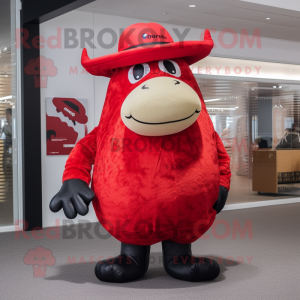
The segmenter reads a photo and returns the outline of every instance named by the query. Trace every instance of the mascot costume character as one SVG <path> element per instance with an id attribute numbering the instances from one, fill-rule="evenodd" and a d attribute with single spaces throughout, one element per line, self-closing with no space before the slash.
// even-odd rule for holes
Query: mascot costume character
<path id="1" fill-rule="evenodd" d="M 163 263 L 166 273 L 177 279 L 195 282 L 212 280 L 220 274 L 220 267 L 213 259 L 192 256 L 191 243 L 200 238 L 212 225 L 216 216 L 224 207 L 227 197 L 230 184 L 230 159 L 219 136 L 215 131 L 211 120 L 207 112 L 201 92 L 189 66 L 209 55 L 213 45 L 209 30 L 205 31 L 204 41 L 193 41 L 173 42 L 172 38 L 165 28 L 156 23 L 138 23 L 126 28 L 120 37 L 117 53 L 92 59 L 88 57 L 86 49 L 83 50 L 81 62 L 84 68 L 92 75 L 110 77 L 110 81 L 99 125 L 77 143 L 68 158 L 63 176 L 63 186 L 50 202 L 51 212 L 58 212 L 62 207 L 67 218 L 72 219 L 78 215 L 86 215 L 91 201 L 99 221 L 108 232 L 121 242 L 121 254 L 113 259 L 99 261 L 95 268 L 95 273 L 99 280 L 109 282 L 125 282 L 138 279 L 146 273 L 149 264 L 150 246 L 162 241 Z M 92 180 L 91 175 L 92 165 L 94 166 Z"/>

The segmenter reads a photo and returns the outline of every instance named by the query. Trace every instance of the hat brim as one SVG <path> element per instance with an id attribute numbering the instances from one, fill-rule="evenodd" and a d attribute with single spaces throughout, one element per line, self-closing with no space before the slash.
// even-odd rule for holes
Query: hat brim
<path id="1" fill-rule="evenodd" d="M 90 59 L 85 48 L 83 50 L 81 60 L 82 65 L 91 75 L 100 76 L 111 77 L 113 69 L 125 67 L 152 61 L 169 59 L 180 58 L 184 58 L 188 65 L 191 65 L 209 55 L 213 47 L 214 43 L 211 38 L 209 30 L 205 30 L 204 41 L 185 41 L 165 44 L 147 45 L 134 48 L 96 58 Z"/>

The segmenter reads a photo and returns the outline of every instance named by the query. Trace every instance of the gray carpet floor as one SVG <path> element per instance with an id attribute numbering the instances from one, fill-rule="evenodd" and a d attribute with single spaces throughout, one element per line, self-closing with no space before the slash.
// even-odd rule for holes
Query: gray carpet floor
<path id="1" fill-rule="evenodd" d="M 49 239 L 43 233 L 36 240 L 29 231 L 28 236 L 19 236 L 14 233 L 0 233 L 0 270 L 1 274 L 0 287 L 0 299 L 73 299 L 125 299 L 232 299 L 300 299 L 300 204 L 275 206 L 222 212 L 217 219 L 220 224 L 213 230 L 209 230 L 205 239 L 201 239 L 193 243 L 193 254 L 198 255 L 205 255 L 216 258 L 220 263 L 222 270 L 220 276 L 212 282 L 198 283 L 191 283 L 177 280 L 168 276 L 164 270 L 161 260 L 161 244 L 156 244 L 151 247 L 151 256 L 149 270 L 143 278 L 134 282 L 122 284 L 112 284 L 100 282 L 94 275 L 94 261 L 101 256 L 106 258 L 119 254 L 120 243 L 112 237 L 105 235 L 103 228 L 97 228 L 93 223 L 89 231 L 89 238 L 82 234 L 83 227 L 76 226 L 72 236 L 68 238 L 65 234 L 70 234 L 65 227 L 60 230 L 60 239 Z M 42 277 L 34 277 L 34 258 L 28 251 L 37 247 L 50 250 L 43 253 L 48 264 Z M 238 223 L 243 229 L 246 223 L 252 231 L 248 230 L 243 238 L 239 233 L 235 238 L 234 233 Z M 49 255 L 54 257 L 56 261 L 50 260 Z M 39 269 L 35 268 L 36 276 Z"/>

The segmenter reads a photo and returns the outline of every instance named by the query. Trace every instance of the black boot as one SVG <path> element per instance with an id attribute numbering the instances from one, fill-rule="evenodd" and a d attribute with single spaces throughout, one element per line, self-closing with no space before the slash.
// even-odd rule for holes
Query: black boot
<path id="1" fill-rule="evenodd" d="M 203 281 L 207 281 L 215 279 L 220 273 L 220 268 L 217 262 L 212 259 L 208 258 L 200 257 L 196 257 L 192 256 L 191 244 L 179 244 L 174 242 L 168 241 L 162 241 L 163 255 L 163 261 L 164 267 L 167 273 L 171 276 L 177 279 L 194 282 Z"/>
<path id="2" fill-rule="evenodd" d="M 98 279 L 102 281 L 108 282 L 121 283 L 130 281 L 135 280 L 143 276 L 146 272 L 148 268 L 149 264 L 150 246 L 145 246 L 133 245 L 122 243 L 121 246 L 121 253 L 119 256 L 100 261 L 96 264 L 95 273 Z"/>

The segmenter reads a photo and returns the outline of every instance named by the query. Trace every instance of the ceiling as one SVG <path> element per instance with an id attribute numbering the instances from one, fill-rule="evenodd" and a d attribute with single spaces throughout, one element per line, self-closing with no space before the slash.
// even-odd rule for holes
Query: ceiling
<path id="1" fill-rule="evenodd" d="M 241 1 L 237 0 L 118 0 L 98 0 L 80 8 L 80 10 L 91 12 L 122 16 L 172 24 L 200 28 L 213 28 L 220 30 L 227 28 L 231 28 L 239 32 L 242 28 L 246 28 L 251 35 L 255 28 L 260 28 L 261 36 L 300 42 L 300 12 L 293 3 L 297 4 L 299 0 L 245 0 Z M 0 98 L 4 96 L 11 95 L 11 43 L 11 37 L 10 0 L 0 0 Z M 295 10 L 283 9 L 283 5 L 290 8 L 295 6 Z M 190 9 L 189 4 L 193 4 L 197 6 Z M 267 5 L 257 4 L 260 2 Z"/>
<path id="2" fill-rule="evenodd" d="M 235 0 L 138 0 L 98 0 L 80 8 L 80 10 L 92 12 L 136 18 L 154 21 L 199 28 L 213 28 L 220 30 L 227 28 L 231 28 L 240 33 L 241 28 L 246 28 L 250 34 L 256 28 L 260 28 L 261 36 L 287 40 L 296 41 L 300 41 L 300 11 L 291 10 L 265 5 L 243 1 Z M 197 6 L 190 9 L 189 4 L 193 4 Z M 259 2 L 259 0 L 254 0 L 254 2 Z M 266 0 L 262 1 L 266 4 Z"/>
<path id="3" fill-rule="evenodd" d="M 280 8 L 293 10 L 300 11 L 300 3 L 299 1 L 291 0 L 283 0 L 285 1 L 279 0 L 239 0 L 249 2 L 260 4 L 267 5 Z"/>

